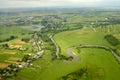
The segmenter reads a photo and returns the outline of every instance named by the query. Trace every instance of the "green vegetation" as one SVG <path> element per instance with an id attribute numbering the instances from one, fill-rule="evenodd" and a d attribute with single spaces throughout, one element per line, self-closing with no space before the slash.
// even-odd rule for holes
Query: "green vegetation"
<path id="1" fill-rule="evenodd" d="M 115 46 L 119 44 L 119 40 L 117 40 L 114 36 L 110 35 L 106 35 L 104 38 L 112 45 Z"/>
<path id="2" fill-rule="evenodd" d="M 90 48 L 92 49 L 83 48 L 79 49 L 79 54 L 78 51 L 77 53 L 78 49 L 73 50 L 79 57 L 80 55 L 80 59 L 81 65 L 85 67 L 86 66 L 90 66 L 90 69 L 89 72 L 88 71 L 89 76 L 83 76 L 86 78 L 82 78 L 81 76 L 82 80 L 87 79 L 91 80 L 95 79 L 102 80 L 110 80 L 114 79 L 118 80 L 119 78 L 119 76 L 115 74 L 117 73 L 118 75 L 119 73 L 120 75 L 119 70 L 120 65 L 119 64 L 110 52 L 103 50 L 105 49 Z M 60 44 L 61 50 L 61 54 L 67 55 L 66 54 L 66 48 L 73 45 L 80 44 L 101 44 L 110 46 L 109 43 L 106 42 L 104 38 L 105 34 L 100 32 L 100 33 L 98 32 L 88 31 L 88 29 L 85 30 L 82 30 L 68 31 L 56 34 L 55 37 L 56 42 L 57 42 L 59 46 Z M 112 68 L 111 70 L 111 67 L 115 69 L 116 69 L 115 73 Z M 102 75 L 102 78 L 100 78 L 100 75 Z M 99 71 L 100 68 L 100 73 L 96 71 Z M 114 75 L 112 74 L 110 73 L 114 73 Z M 99 36 L 99 37 L 96 36 L 100 35 Z M 90 71 L 94 71 L 92 72 L 90 72 Z M 104 59 L 104 64 L 103 62 Z M 113 64 L 115 65 L 110 65 Z M 80 69 L 79 67 L 78 70 Z M 77 43 L 76 41 L 77 39 Z M 76 78 L 75 76 L 74 78 Z M 86 35 L 83 35 L 84 34 Z M 75 35 L 77 36 L 74 36 Z M 96 37 L 98 38 L 95 38 Z M 92 76 L 93 75 L 95 76 Z"/>
<path id="3" fill-rule="evenodd" d="M 0 24 L 0 52 L 1 50 L 0 57 L 0 79 L 2 74 L 6 80 L 63 80 L 118 80 L 120 79 L 119 74 L 120 76 L 120 65 L 115 58 L 111 53 L 109 50 L 99 47 L 95 48 L 91 47 L 84 47 L 80 48 L 75 46 L 82 44 L 87 44 L 107 46 L 115 52 L 116 52 L 116 54 L 120 56 L 120 26 L 119 22 L 120 18 L 116 16 L 120 15 L 119 9 L 103 9 L 86 8 L 82 8 L 78 9 L 56 9 L 48 10 L 44 9 L 44 10 L 23 11 L 20 16 L 19 12 L 14 12 L 10 11 L 10 13 L 3 12 L 5 13 L 4 15 L 0 10 L 0 19 L 3 19 Z M 57 50 L 56 45 L 52 40 L 51 36 L 53 36 L 53 40 L 57 43 L 59 51 L 59 59 L 56 54 Z M 22 64 L 28 65 L 24 67 L 19 70 L 15 70 L 20 68 L 17 67 Z M 43 51 L 42 50 L 44 51 L 44 55 L 40 56 L 38 56 L 39 51 Z M 72 49 L 70 55 L 69 52 L 71 51 L 67 51 L 68 47 Z M 74 60 L 75 57 L 80 58 L 75 61 Z M 6 13 L 8 15 L 6 18 Z M 7 69 L 9 67 L 12 69 Z"/>
<path id="4" fill-rule="evenodd" d="M 30 38 L 22 38 L 21 41 L 23 41 L 27 43 L 28 41 L 29 43 Z"/>
<path id="5" fill-rule="evenodd" d="M 55 34 L 55 39 L 57 43 L 59 41 L 58 45 L 61 46 L 62 46 L 61 49 L 61 54 L 67 55 L 66 54 L 66 50 L 64 50 L 68 47 L 81 44 L 98 44 L 109 45 L 109 43 L 106 43 L 108 42 L 104 39 L 104 35 L 105 37 L 106 33 L 97 32 L 93 32 L 92 29 L 88 28 L 84 30 L 80 30 L 68 31 L 60 33 L 59 32 L 56 36 Z M 75 35 L 75 39 L 74 37 Z"/>
<path id="6" fill-rule="evenodd" d="M 87 73 L 87 69 L 81 68 L 81 69 L 74 72 L 70 73 L 65 76 L 64 76 L 59 80 L 77 80 L 81 79 L 81 78 L 84 74 L 85 76 L 89 73 Z"/>
<path id="7" fill-rule="evenodd" d="M 7 42 L 14 39 L 19 38 L 26 37 L 30 37 L 30 34 L 28 34 L 32 32 L 32 30 L 27 30 L 17 26 L 12 26 L 8 27 L 0 26 L 0 42 L 5 42 L 6 41 Z M 23 32 L 25 32 L 24 34 L 23 36 Z"/>

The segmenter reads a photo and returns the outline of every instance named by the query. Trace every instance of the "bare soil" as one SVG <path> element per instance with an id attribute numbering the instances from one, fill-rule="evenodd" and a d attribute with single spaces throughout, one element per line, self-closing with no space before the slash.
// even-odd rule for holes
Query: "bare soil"
<path id="1" fill-rule="evenodd" d="M 22 58 L 15 57 L 11 57 L 7 60 L 16 61 L 21 59 Z"/>
<path id="2" fill-rule="evenodd" d="M 2 52 L 5 54 L 16 54 L 16 52 Z"/>
<path id="3" fill-rule="evenodd" d="M 0 63 L 0 68 L 2 68 L 2 69 L 7 67 L 9 64 L 4 63 Z"/>

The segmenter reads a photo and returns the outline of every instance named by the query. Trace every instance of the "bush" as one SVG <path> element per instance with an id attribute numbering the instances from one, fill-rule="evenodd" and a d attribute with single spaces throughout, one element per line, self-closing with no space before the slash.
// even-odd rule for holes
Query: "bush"
<path id="1" fill-rule="evenodd" d="M 27 43 L 28 41 L 29 43 L 30 38 L 22 38 L 21 41 L 23 41 Z"/>
<path id="2" fill-rule="evenodd" d="M 0 45 L 4 48 L 9 48 L 9 46 L 6 42 L 5 44 Z"/>
<path id="3" fill-rule="evenodd" d="M 70 73 L 65 76 L 63 76 L 58 80 L 81 80 L 81 78 L 84 74 L 87 74 L 87 69 L 85 68 L 81 68 L 80 70 Z M 86 76 L 87 76 L 88 75 L 86 75 Z"/>
<path id="4" fill-rule="evenodd" d="M 115 36 L 110 35 L 106 35 L 104 38 L 112 45 L 115 46 L 119 44 L 119 40 L 114 37 Z"/>
<path id="5" fill-rule="evenodd" d="M 0 41 L 0 42 L 4 42 L 12 40 L 18 38 L 18 36 L 12 36 L 14 35 L 11 36 L 8 38 L 1 40 Z"/>

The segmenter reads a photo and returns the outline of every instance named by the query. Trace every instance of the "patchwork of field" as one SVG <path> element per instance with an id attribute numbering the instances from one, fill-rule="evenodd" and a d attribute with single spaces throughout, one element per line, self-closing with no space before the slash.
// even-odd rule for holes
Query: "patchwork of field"
<path id="1" fill-rule="evenodd" d="M 13 77 L 7 80 L 14 80 L 18 79 L 18 80 L 23 78 L 26 80 L 34 80 L 32 79 L 39 80 L 59 80 L 61 77 L 79 70 L 82 68 L 86 68 L 87 70 L 87 74 L 82 75 L 80 79 L 85 80 L 119 80 L 120 69 L 120 65 L 119 64 L 115 58 L 111 53 L 111 52 L 104 50 L 106 49 L 90 48 L 80 48 L 78 52 L 78 49 L 72 49 L 72 50 L 80 59 L 81 60 L 70 62 L 72 61 L 67 62 L 62 60 L 59 60 L 51 61 L 51 55 L 48 50 L 47 52 L 46 50 L 46 54 L 41 58 L 33 62 L 33 66 L 27 67 L 21 70 L 17 75 L 20 75 L 17 77 Z M 85 28 L 76 30 L 68 31 L 57 33 L 54 37 L 55 40 L 59 46 L 61 50 L 61 52 L 60 54 L 67 56 L 69 56 L 66 49 L 71 46 L 75 46 L 81 44 L 99 44 L 108 46 L 112 46 L 104 39 L 104 36 L 108 34 L 108 32 L 100 32 L 102 31 L 98 28 L 97 27 L 95 32 L 90 26 L 89 28 Z M 118 35 L 116 34 L 114 33 L 114 35 Z M 7 59 L 11 59 L 11 56 L 10 58 Z M 15 59 L 16 61 L 16 58 Z"/>
<path id="2" fill-rule="evenodd" d="M 120 69 L 120 65 L 119 64 L 115 58 L 111 53 L 111 52 L 104 50 L 106 49 L 90 48 L 80 48 L 78 52 L 78 49 L 72 49 L 72 50 L 80 59 L 81 60 L 71 62 L 71 61 L 68 62 L 60 60 L 51 61 L 51 54 L 49 54 L 49 51 L 46 51 L 46 54 L 41 58 L 34 62 L 33 61 L 33 66 L 32 66 L 25 68 L 19 72 L 18 73 L 19 77 L 13 77 L 10 79 L 7 80 L 18 80 L 22 78 L 23 78 L 26 80 L 32 80 L 33 78 L 36 80 L 59 80 L 61 77 L 79 70 L 83 68 L 86 68 L 87 70 L 87 74 L 82 75 L 80 79 L 77 80 L 82 80 L 119 80 Z M 55 40 L 59 46 L 61 50 L 61 52 L 60 54 L 67 56 L 69 56 L 66 49 L 71 46 L 73 46 L 81 44 L 98 44 L 102 45 L 111 46 L 104 38 L 104 36 L 108 34 L 108 32 L 101 32 L 101 29 L 100 31 L 96 28 L 97 31 L 96 32 L 91 28 L 82 28 L 84 29 L 68 31 L 57 33 L 54 37 Z M 118 34 L 113 34 L 116 35 Z"/>
<path id="3" fill-rule="evenodd" d="M 42 13 L 37 12 L 29 13 L 29 12 L 24 14 L 24 12 L 20 14 L 6 16 L 6 21 L 5 19 L 1 22 L 0 27 L 0 70 L 4 69 L 5 68 L 10 64 L 17 64 L 17 61 L 24 57 L 27 54 L 32 54 L 37 53 L 37 47 L 34 45 L 36 44 L 37 46 L 37 42 L 41 44 L 42 43 L 38 40 L 43 38 L 43 50 L 45 50 L 45 54 L 41 57 L 38 59 L 33 61 L 30 66 L 25 67 L 17 72 L 16 72 L 15 76 L 10 77 L 5 79 L 8 80 L 60 80 L 119 80 L 120 78 L 120 65 L 116 59 L 110 51 L 102 48 L 87 47 L 81 48 L 71 48 L 72 47 L 80 46 L 80 44 L 84 44 L 99 45 L 107 46 L 113 49 L 117 52 L 118 55 L 120 55 L 120 36 L 119 11 L 112 11 L 114 12 L 108 11 L 99 11 L 93 9 L 92 11 L 87 10 L 78 12 L 80 11 L 70 13 L 65 11 L 64 13 L 60 12 L 54 13 L 55 12 L 50 13 L 46 12 Z M 49 39 L 52 34 L 54 39 L 60 49 L 59 51 L 60 57 L 60 59 L 56 58 L 55 50 L 55 45 Z M 78 59 L 71 61 L 73 60 L 66 60 L 60 56 L 67 57 L 71 57 L 72 56 L 67 53 L 68 48 L 70 48 L 73 54 L 71 54 L 77 56 Z M 34 33 L 37 33 L 36 41 L 32 38 Z M 119 41 L 113 45 L 109 42 L 115 42 L 115 40 Z M 110 38 L 105 39 L 105 36 L 110 36 Z M 0 16 L 2 20 L 5 16 Z M 39 45 L 38 47 L 42 47 L 38 44 Z"/>
<path id="4" fill-rule="evenodd" d="M 32 31 L 30 30 L 26 30 L 19 27 L 14 26 L 14 27 L 12 26 L 10 27 L 0 27 L 0 68 L 5 68 L 10 64 L 15 63 L 19 60 L 25 55 L 23 54 L 29 54 L 29 51 L 31 54 L 31 51 L 27 50 L 23 52 L 22 50 L 31 47 L 31 43 L 29 43 L 31 42 L 27 43 L 21 40 L 22 38 L 26 37 L 30 37 L 31 35 L 32 34 L 28 34 Z"/>

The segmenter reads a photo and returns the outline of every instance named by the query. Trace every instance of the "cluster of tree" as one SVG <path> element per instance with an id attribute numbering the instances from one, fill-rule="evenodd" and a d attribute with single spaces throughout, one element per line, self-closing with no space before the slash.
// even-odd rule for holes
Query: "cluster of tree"
<path id="1" fill-rule="evenodd" d="M 22 59 L 17 61 L 18 62 L 20 63 L 18 64 L 11 64 L 7 66 L 9 67 L 2 69 L 0 69 L 0 80 L 3 79 L 1 80 L 5 80 L 10 77 L 16 76 L 18 71 L 26 66 L 31 66 L 31 61 L 32 63 L 35 59 L 32 55 L 28 54 L 29 55 L 25 55 Z"/>
<path id="2" fill-rule="evenodd" d="M 74 58 L 71 56 L 68 57 L 60 54 L 59 56 L 60 58 L 58 59 L 70 61 Z"/>
<path id="3" fill-rule="evenodd" d="M 20 62 L 29 62 L 29 63 L 33 61 L 34 60 L 32 56 L 30 55 L 24 55 L 24 56 L 21 60 Z M 19 61 L 18 60 L 18 62 L 19 62 Z"/>
<path id="4" fill-rule="evenodd" d="M 46 49 L 51 51 L 51 58 L 52 56 L 51 60 L 54 61 L 56 58 L 57 60 L 56 52 L 56 48 L 54 44 L 53 44 L 51 40 L 49 40 L 48 44 L 49 42 L 49 46 L 47 47 L 46 48 Z"/>
<path id="5" fill-rule="evenodd" d="M 59 17 L 53 16 L 51 14 L 51 16 L 44 18 L 41 22 L 42 25 L 46 27 L 41 29 L 43 30 L 39 31 L 38 35 L 42 38 L 42 40 L 48 43 L 49 43 L 50 47 L 48 45 L 45 49 L 52 51 L 51 52 L 52 60 L 58 59 L 57 58 L 56 54 L 56 50 L 55 46 L 50 39 L 48 35 L 50 34 L 54 34 L 60 32 L 68 30 L 73 30 L 75 29 L 68 28 L 70 26 L 66 27 L 65 23 L 66 23 L 66 22 L 65 18 L 64 20 L 61 18 L 57 18 Z M 67 57 L 63 55 L 60 55 L 60 59 L 67 60 L 71 60 L 74 58 L 70 56 L 71 57 Z M 75 25 L 77 26 L 79 26 L 74 28 L 78 29 L 78 27 L 81 28 L 83 28 L 78 24 Z M 56 22 L 56 19 L 59 19 L 59 22 Z M 52 18 L 50 17 L 54 17 L 54 19 Z M 64 27 L 63 26 L 65 27 L 67 28 L 62 28 Z M 55 18 L 55 22 L 54 20 Z"/>
<path id="6" fill-rule="evenodd" d="M 50 39 L 46 33 L 38 33 L 38 34 L 42 39 L 43 41 L 48 42 L 50 41 Z"/>
<path id="7" fill-rule="evenodd" d="M 120 19 L 114 18 L 113 17 L 107 20 L 112 24 L 120 24 Z"/>
<path id="8" fill-rule="evenodd" d="M 14 35 L 11 36 L 8 38 L 1 40 L 0 41 L 1 42 L 5 42 L 18 38 L 18 36 L 12 36 Z"/>
<path id="9" fill-rule="evenodd" d="M 119 49 L 113 48 L 114 49 L 111 48 L 119 57 L 120 55 Z"/>
<path id="10" fill-rule="evenodd" d="M 81 51 L 81 48 L 78 47 L 76 48 L 78 53 L 82 52 Z"/>
<path id="11" fill-rule="evenodd" d="M 103 26 L 101 27 L 109 25 L 120 24 L 120 19 L 112 18 L 108 18 L 108 20 L 104 21 L 100 21 L 100 20 L 96 22 L 97 21 L 93 22 L 91 21 L 87 21 L 85 22 L 92 23 L 93 28 L 94 27 L 98 27 Z"/>
<path id="12" fill-rule="evenodd" d="M 88 74 L 88 72 L 86 68 L 81 68 L 80 70 L 70 73 L 65 76 L 63 76 L 57 80 L 81 80 L 81 78 L 83 75 L 87 76 Z"/>
<path id="13" fill-rule="evenodd" d="M 27 43 L 28 41 L 29 43 L 30 38 L 22 38 L 21 41 L 23 41 Z"/>
<path id="14" fill-rule="evenodd" d="M 41 23 L 43 26 L 47 26 L 45 25 L 49 22 L 45 19 L 42 19 Z"/>
<path id="15" fill-rule="evenodd" d="M 51 54 L 52 58 L 51 60 L 54 61 L 56 58 L 57 60 L 57 57 L 55 53 L 56 53 L 55 50 L 54 51 L 53 50 Z"/>
<path id="16" fill-rule="evenodd" d="M 111 45 L 115 46 L 119 44 L 119 40 L 117 39 L 112 35 L 107 35 L 103 38 L 106 39 Z"/>
<path id="17" fill-rule="evenodd" d="M 1 44 L 0 46 L 2 46 L 4 48 L 9 48 L 9 46 L 6 42 L 5 44 Z"/>
<path id="18" fill-rule="evenodd" d="M 4 69 L 0 69 L 0 76 L 1 80 L 7 80 L 5 79 L 13 76 L 16 76 L 16 73 L 20 70 L 16 64 L 11 64 L 9 65 L 8 66 L 8 67 Z"/>
<path id="19" fill-rule="evenodd" d="M 45 48 L 46 50 L 50 50 L 52 58 L 52 61 L 56 59 L 57 59 L 57 57 L 55 53 L 57 52 L 55 52 L 56 50 L 55 45 L 53 43 L 50 39 L 48 35 L 50 32 L 48 32 L 50 31 L 46 32 L 46 28 L 44 28 L 39 32 L 38 33 L 37 32 L 38 36 L 40 36 L 43 41 L 47 43 L 48 43 L 46 47 Z"/>
<path id="20" fill-rule="evenodd" d="M 56 32 L 57 31 L 63 26 L 63 21 L 65 20 L 61 19 L 63 18 L 57 15 L 48 15 L 50 16 L 46 16 L 46 17 L 42 19 L 41 24 L 42 25 L 46 27 L 44 28 L 48 31 L 52 31 Z"/>
<path id="21" fill-rule="evenodd" d="M 46 16 L 46 17 L 42 19 L 41 24 L 42 25 L 46 27 L 41 29 L 43 30 L 40 30 L 37 34 L 41 37 L 43 41 L 47 42 L 47 43 L 50 45 L 44 48 L 51 51 L 52 59 L 53 60 L 57 59 L 56 52 L 55 53 L 56 49 L 55 46 L 52 42 L 49 37 L 50 33 L 51 34 L 55 35 L 53 34 L 64 31 L 71 30 L 79 29 L 83 28 L 82 24 L 80 23 L 75 24 L 75 27 L 70 28 L 72 27 L 68 26 L 71 24 L 66 25 L 67 19 L 66 21 L 66 17 L 65 19 L 63 18 L 57 17 L 53 15 L 49 16 Z M 60 59 L 67 60 L 71 60 L 74 58 L 71 56 L 67 57 L 63 55 L 60 55 Z"/>
<path id="22" fill-rule="evenodd" d="M 108 25 L 110 25 L 110 24 L 106 22 L 107 23 L 103 23 L 95 24 L 93 26 L 94 28 L 98 27 L 102 27 L 102 28 Z"/>

